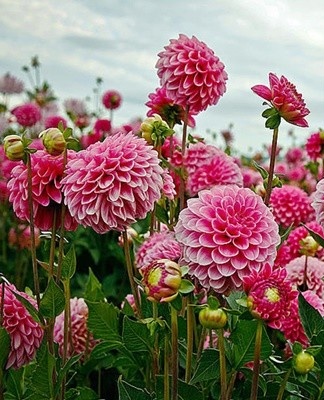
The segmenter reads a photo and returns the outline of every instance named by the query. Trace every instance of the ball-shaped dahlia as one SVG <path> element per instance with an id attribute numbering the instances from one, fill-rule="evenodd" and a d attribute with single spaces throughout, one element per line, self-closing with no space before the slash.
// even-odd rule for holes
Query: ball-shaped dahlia
<path id="1" fill-rule="evenodd" d="M 241 171 L 243 179 L 243 186 L 249 188 L 253 188 L 251 187 L 256 186 L 262 184 L 262 178 L 259 172 L 247 166 L 243 166 L 242 168 L 241 166 Z"/>
<path id="2" fill-rule="evenodd" d="M 189 106 L 189 113 L 196 114 L 204 110 L 209 106 L 217 103 L 226 90 L 226 81 L 228 77 L 223 64 L 210 48 L 204 43 L 200 41 L 195 37 L 189 38 L 185 34 L 180 34 L 178 39 L 171 39 L 169 45 L 165 46 L 163 51 L 158 54 L 159 59 L 156 64 L 157 72 L 161 85 L 166 91 L 166 96 L 175 103 L 185 108 Z"/>
<path id="3" fill-rule="evenodd" d="M 292 284 L 287 278 L 287 271 L 282 268 L 273 269 L 269 263 L 266 263 L 259 271 L 253 270 L 250 275 L 246 276 L 243 280 L 243 287 L 248 297 L 247 302 L 253 316 L 265 320 L 267 325 L 275 329 L 281 329 L 283 319 L 290 315 L 291 302 L 296 298 L 298 292 L 292 288 Z"/>
<path id="4" fill-rule="evenodd" d="M 307 139 L 305 146 L 306 151 L 308 155 L 311 160 L 315 161 L 319 158 L 321 158 L 324 150 L 324 134 L 323 130 L 318 132 L 314 133 Z"/>
<path id="5" fill-rule="evenodd" d="M 63 127 L 63 129 L 66 129 L 67 125 L 67 122 L 65 118 L 58 115 L 51 115 L 46 118 L 44 123 L 45 125 L 45 129 L 54 128 L 58 128 L 59 124 L 61 123 Z"/>
<path id="6" fill-rule="evenodd" d="M 16 293 L 24 298 L 35 307 L 37 307 L 36 301 L 26 293 L 18 291 L 16 287 L 12 284 L 0 284 L 0 308 L 3 309 L 3 326 L 10 336 L 10 350 L 6 365 L 6 369 L 12 368 L 17 369 L 28 363 L 34 359 L 37 350 L 40 346 L 42 341 L 44 332 L 42 327 L 34 320 L 25 307 L 16 297 L 13 293 Z M 5 288 L 3 295 L 3 287 Z"/>
<path id="7" fill-rule="evenodd" d="M 103 136 L 107 135 L 111 130 L 111 121 L 107 119 L 97 119 L 94 124 L 93 128 L 94 132 L 99 133 Z"/>
<path id="8" fill-rule="evenodd" d="M 324 179 L 322 179 L 317 183 L 315 191 L 312 198 L 312 201 L 311 205 L 315 211 L 315 217 L 317 222 L 323 227 L 324 227 Z"/>
<path id="9" fill-rule="evenodd" d="M 232 289 L 241 289 L 243 278 L 251 273 L 254 269 L 259 270 L 266 261 L 270 263 L 274 260 L 276 253 L 276 247 L 280 240 L 277 225 L 270 210 L 265 205 L 260 196 L 256 195 L 252 190 L 234 185 L 216 186 L 209 190 L 200 191 L 197 198 L 189 199 L 187 207 L 180 212 L 179 220 L 175 228 L 176 239 L 183 245 L 183 259 L 189 266 L 189 273 L 198 279 L 202 286 L 213 289 L 219 293 L 225 293 Z"/>
<path id="10" fill-rule="evenodd" d="M 235 184 L 241 187 L 243 186 L 243 177 L 239 166 L 235 163 L 234 159 L 221 150 L 215 155 L 205 164 L 195 169 L 192 173 L 188 175 L 187 190 L 190 196 L 194 196 L 198 194 L 198 192 L 204 189 L 209 189 L 216 185 L 222 185 Z"/>
<path id="11" fill-rule="evenodd" d="M 111 110 L 112 110 L 116 109 L 120 107 L 122 102 L 122 97 L 120 93 L 118 91 L 114 90 L 109 90 L 105 92 L 102 97 L 102 103 L 106 109 Z"/>
<path id="12" fill-rule="evenodd" d="M 135 259 L 137 268 L 142 268 L 154 261 L 159 259 L 166 258 L 177 263 L 181 255 L 181 246 L 177 241 L 175 237 L 174 232 L 166 230 L 162 230 L 161 232 L 155 232 L 146 239 L 139 247 L 136 252 Z"/>
<path id="13" fill-rule="evenodd" d="M 70 299 L 70 315 L 71 319 L 70 324 L 70 334 L 71 340 L 68 341 L 67 356 L 70 357 L 76 354 L 86 353 L 88 354 L 98 342 L 89 330 L 87 326 L 88 314 L 89 314 L 88 307 L 83 298 L 77 298 L 75 297 Z M 63 354 L 64 338 L 64 318 L 65 312 L 63 311 L 60 315 L 56 317 L 54 327 L 54 341 L 59 344 L 59 350 L 61 355 Z"/>
<path id="14" fill-rule="evenodd" d="M 76 158 L 67 163 L 66 174 L 62 181 L 66 204 L 72 216 L 82 225 L 91 227 L 98 233 L 104 233 L 110 230 L 122 231 L 138 219 L 142 219 L 153 209 L 155 201 L 160 198 L 163 185 L 163 170 L 159 163 L 158 153 L 151 147 L 147 145 L 145 140 L 130 133 L 126 134 L 118 133 L 108 137 L 102 142 L 98 142 L 77 153 Z"/>
<path id="15" fill-rule="evenodd" d="M 295 226 L 295 227 L 302 223 L 309 221 L 314 214 L 308 194 L 300 188 L 292 185 L 284 185 L 280 188 L 276 187 L 272 190 L 270 198 L 270 207 L 276 220 L 282 227 L 287 228 L 291 225 Z"/>
<path id="16" fill-rule="evenodd" d="M 11 113 L 16 117 L 17 123 L 23 127 L 29 127 L 33 126 L 38 122 L 41 120 L 41 112 L 39 106 L 34 103 L 28 103 L 18 106 L 11 110 Z"/>
<path id="17" fill-rule="evenodd" d="M 35 226 L 42 230 L 50 230 L 54 222 L 54 215 L 56 215 L 56 227 L 60 226 L 60 220 L 63 198 L 61 189 L 62 185 L 61 181 L 64 171 L 64 165 L 63 156 L 52 156 L 43 150 L 39 150 L 31 155 L 32 189 L 33 214 Z M 24 221 L 30 221 L 30 212 L 28 196 L 28 172 L 27 167 L 24 163 L 20 162 L 12 169 L 11 178 L 8 182 L 7 186 L 10 193 L 9 200 L 12 203 L 14 212 L 18 218 Z M 71 231 L 77 229 L 77 223 L 71 216 L 67 209 L 65 213 L 64 225 L 65 229 Z M 68 159 L 74 157 L 75 152 L 69 150 L 67 154 Z"/>
<path id="18" fill-rule="evenodd" d="M 294 164 L 299 162 L 302 161 L 304 154 L 304 152 L 302 148 L 298 147 L 295 147 L 288 149 L 285 155 L 285 158 L 287 162 L 291 164 L 291 163 Z"/>

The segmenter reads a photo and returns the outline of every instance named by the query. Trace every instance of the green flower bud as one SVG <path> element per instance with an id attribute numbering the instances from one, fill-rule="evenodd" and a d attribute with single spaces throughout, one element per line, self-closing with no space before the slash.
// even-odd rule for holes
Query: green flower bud
<path id="1" fill-rule="evenodd" d="M 301 248 L 300 251 L 301 254 L 308 256 L 314 257 L 320 246 L 315 240 L 312 236 L 309 235 L 300 241 Z"/>
<path id="2" fill-rule="evenodd" d="M 157 114 L 153 114 L 155 116 L 146 118 L 142 123 L 141 126 L 142 137 L 150 144 L 159 145 L 157 144 L 162 144 L 164 140 L 167 136 L 171 136 L 174 132 L 164 120 L 162 120 L 161 116 Z"/>
<path id="3" fill-rule="evenodd" d="M 62 132 L 57 128 L 48 128 L 40 133 L 39 136 L 42 140 L 44 146 L 49 154 L 56 156 L 62 154 L 66 148 L 67 143 Z"/>
<path id="4" fill-rule="evenodd" d="M 308 373 L 314 366 L 315 365 L 315 361 L 313 355 L 312 355 L 306 351 L 302 351 L 293 357 L 293 366 L 295 371 L 300 374 L 304 375 Z"/>
<path id="5" fill-rule="evenodd" d="M 227 316 L 226 312 L 222 309 L 220 308 L 216 309 L 212 309 L 212 308 L 207 307 L 202 309 L 199 313 L 199 319 L 200 323 L 204 328 L 211 329 L 217 329 L 224 328 L 227 322 Z"/>
<path id="6" fill-rule="evenodd" d="M 9 135 L 4 138 L 4 150 L 6 155 L 9 160 L 14 161 L 19 161 L 24 159 L 25 153 L 25 148 L 23 140 L 20 136 L 16 135 Z"/>

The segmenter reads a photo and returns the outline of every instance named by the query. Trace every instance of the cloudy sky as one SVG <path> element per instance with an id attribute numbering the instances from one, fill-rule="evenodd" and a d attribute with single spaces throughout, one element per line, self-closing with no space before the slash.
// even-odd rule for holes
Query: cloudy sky
<path id="1" fill-rule="evenodd" d="M 250 147 L 255 150 L 271 142 L 271 132 L 264 127 L 262 100 L 249 89 L 256 84 L 268 84 L 268 72 L 286 76 L 303 95 L 307 106 L 311 112 L 308 118 L 309 128 L 294 127 L 283 121 L 280 127 L 279 143 L 285 147 L 293 145 L 287 131 L 292 128 L 299 144 L 303 143 L 308 136 L 324 126 L 324 38 L 322 24 L 324 17 L 324 0 L 200 0 L 27 0 L 0 0 L 0 75 L 9 71 L 26 82 L 28 89 L 28 82 L 21 67 L 29 63 L 32 56 L 39 55 L 42 77 L 50 83 L 57 97 L 62 101 L 70 97 L 83 99 L 93 94 L 96 78 L 100 76 L 103 80 L 102 90 L 116 89 L 124 96 L 123 106 L 115 112 L 114 124 L 123 124 L 137 117 L 144 117 L 147 111 L 145 104 L 149 94 L 159 86 L 155 65 L 160 51 L 181 33 L 196 37 L 207 44 L 224 63 L 229 76 L 226 92 L 217 105 L 210 107 L 197 117 L 196 133 L 205 136 L 207 131 L 218 133 L 232 124 L 235 137 L 235 147 L 246 153 Z"/>

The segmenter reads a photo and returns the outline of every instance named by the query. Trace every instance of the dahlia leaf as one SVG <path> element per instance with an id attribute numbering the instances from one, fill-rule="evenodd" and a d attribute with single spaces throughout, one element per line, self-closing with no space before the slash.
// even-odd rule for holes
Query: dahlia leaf
<path id="1" fill-rule="evenodd" d="M 63 379 L 66 377 L 70 370 L 73 365 L 78 362 L 82 355 L 83 354 L 78 354 L 67 360 L 67 362 L 58 370 L 58 374 L 54 390 L 54 397 L 55 399 L 58 395 L 62 385 Z"/>
<path id="2" fill-rule="evenodd" d="M 298 300 L 300 317 L 307 336 L 311 342 L 311 344 L 320 344 L 322 343 L 317 343 L 316 338 L 321 332 L 324 332 L 324 319 L 317 310 L 308 303 L 302 294 L 299 294 Z M 312 340 L 315 339 L 315 342 Z"/>
<path id="3" fill-rule="evenodd" d="M 129 318 L 125 315 L 123 322 L 123 341 L 127 349 L 138 352 L 147 351 L 152 348 L 153 343 L 153 339 L 146 324 L 142 323 L 143 322 L 134 321 Z"/>
<path id="4" fill-rule="evenodd" d="M 201 391 L 196 387 L 192 385 L 187 383 L 180 379 L 178 379 L 178 397 L 176 397 L 180 400 L 186 400 L 191 399 L 198 400 L 202 400 L 205 398 L 204 397 Z M 160 400 L 164 398 L 164 380 L 165 380 L 163 375 L 159 375 L 157 376 L 156 385 L 156 398 Z"/>
<path id="5" fill-rule="evenodd" d="M 195 287 L 192 282 L 186 279 L 182 279 L 181 282 L 180 289 L 179 287 L 179 292 L 183 294 L 188 294 L 194 291 Z"/>
<path id="6" fill-rule="evenodd" d="M 269 108 L 263 111 L 262 116 L 262 117 L 266 118 L 270 118 L 269 117 L 277 114 L 279 112 L 273 107 L 271 108 Z"/>
<path id="7" fill-rule="evenodd" d="M 120 336 L 118 332 L 118 320 L 119 310 L 112 304 L 100 302 L 94 302 L 87 300 L 86 301 L 89 309 L 88 326 L 89 329 L 93 334 L 96 339 L 103 339 L 109 341 L 120 341 Z"/>
<path id="8" fill-rule="evenodd" d="M 67 280 L 72 278 L 76 270 L 76 255 L 75 251 L 74 246 L 71 246 L 71 247 L 63 259 L 62 266 L 61 279 L 63 280 Z"/>
<path id="9" fill-rule="evenodd" d="M 96 392 L 95 392 L 91 389 L 87 387 L 78 387 L 76 388 L 72 388 L 67 391 L 65 396 L 65 400 L 76 400 L 74 399 L 83 400 L 97 400 L 100 398 L 99 397 Z"/>
<path id="10" fill-rule="evenodd" d="M 138 388 L 126 382 L 119 378 L 118 382 L 119 400 L 150 400 L 153 398 L 152 397 L 146 389 L 144 389 Z"/>
<path id="11" fill-rule="evenodd" d="M 104 301 L 106 300 L 105 296 L 102 290 L 102 286 L 101 284 L 93 272 L 91 268 L 89 268 L 89 274 L 85 289 L 84 296 L 85 299 L 95 302 Z"/>
<path id="12" fill-rule="evenodd" d="M 263 167 L 258 164 L 253 160 L 252 159 L 252 164 L 258 171 L 261 175 L 262 178 L 264 179 L 268 178 L 268 171 L 266 171 Z"/>
<path id="13" fill-rule="evenodd" d="M 273 115 L 268 118 L 267 119 L 265 123 L 265 127 L 269 128 L 270 129 L 275 129 L 279 127 L 281 120 L 281 118 L 279 114 L 274 114 L 276 115 Z"/>
<path id="14" fill-rule="evenodd" d="M 219 363 L 219 351 L 216 349 L 207 349 L 203 351 L 201 356 L 198 361 L 197 367 L 191 379 L 190 384 L 195 384 L 203 381 L 210 380 L 215 380 L 219 379 L 220 372 Z"/>
<path id="15" fill-rule="evenodd" d="M 7 359 L 9 354 L 10 348 L 10 337 L 5 328 L 1 327 L 0 328 L 0 344 L 1 342 L 0 351 L 0 375 L 4 368 L 5 364 L 7 363 Z"/>
<path id="16" fill-rule="evenodd" d="M 158 204 L 156 204 L 155 213 L 156 213 L 156 217 L 158 220 L 159 221 L 166 224 L 167 226 L 169 223 L 169 219 L 167 211 L 162 207 Z"/>
<path id="17" fill-rule="evenodd" d="M 62 290 L 55 282 L 53 278 L 50 278 L 48 285 L 41 300 L 40 305 L 40 311 L 42 315 L 46 318 L 52 319 L 59 315 L 64 309 L 65 303 L 65 298 L 64 294 Z"/>
<path id="18" fill-rule="evenodd" d="M 24 367 L 17 370 L 12 368 L 10 368 L 7 373 L 6 384 L 6 392 L 5 399 L 8 400 L 19 400 L 23 399 L 24 376 L 25 372 Z"/>

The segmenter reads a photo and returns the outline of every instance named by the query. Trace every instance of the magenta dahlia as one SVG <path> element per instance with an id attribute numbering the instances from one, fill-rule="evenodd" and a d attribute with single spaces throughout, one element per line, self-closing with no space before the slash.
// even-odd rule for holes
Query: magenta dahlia
<path id="1" fill-rule="evenodd" d="M 276 257 L 276 247 L 280 240 L 278 232 L 278 227 L 271 212 L 259 196 L 249 189 L 233 185 L 227 186 L 218 186 L 199 192 L 198 198 L 189 199 L 187 207 L 180 212 L 179 220 L 175 228 L 176 239 L 183 245 L 183 259 L 189 266 L 189 272 L 192 276 L 196 277 L 202 286 L 213 289 L 219 293 L 225 293 L 232 289 L 241 289 L 243 278 L 251 273 L 254 269 L 258 271 L 265 262 L 271 263 Z"/>
<path id="2" fill-rule="evenodd" d="M 23 81 L 12 75 L 9 72 L 0 77 L 0 93 L 6 94 L 9 95 L 14 94 L 18 94 L 22 93 L 24 89 L 24 85 Z"/>
<path id="3" fill-rule="evenodd" d="M 122 102 L 122 97 L 120 93 L 118 91 L 114 90 L 109 90 L 105 92 L 102 97 L 102 103 L 106 109 L 111 110 L 116 109 L 120 107 Z"/>
<path id="4" fill-rule="evenodd" d="M 32 183 L 32 195 L 34 219 L 35 226 L 42 230 L 49 230 L 53 227 L 54 215 L 56 215 L 56 227 L 60 227 L 60 216 L 62 207 L 63 197 L 61 188 L 62 186 L 61 180 L 64 172 L 64 167 L 63 156 L 52 156 L 43 150 L 39 150 L 31 155 Z M 9 200 L 13 205 L 13 209 L 18 218 L 24 221 L 30 221 L 30 213 L 28 197 L 28 176 L 27 167 L 23 162 L 19 162 L 12 170 L 11 177 L 7 185 L 10 193 Z M 77 229 L 77 223 L 71 216 L 68 210 L 66 210 L 64 224 L 65 229 L 70 231 Z M 68 151 L 68 159 L 74 158 L 75 151 Z"/>
<path id="5" fill-rule="evenodd" d="M 310 220 L 314 217 L 314 211 L 311 206 L 311 202 L 307 193 L 297 186 L 288 185 L 284 185 L 280 188 L 276 187 L 272 189 L 270 200 L 270 207 L 276 220 L 282 227 L 287 228 L 291 225 L 295 227 Z"/>
<path id="6" fill-rule="evenodd" d="M 76 354 L 89 354 L 98 341 L 94 339 L 93 335 L 89 330 L 87 326 L 88 314 L 88 307 L 83 298 L 77 298 L 75 297 L 70 299 L 70 330 L 69 334 L 70 340 L 68 339 L 67 356 L 70 357 Z M 60 355 L 63 355 L 64 337 L 64 317 L 65 313 L 64 311 L 55 319 L 54 332 L 54 341 L 59 344 Z"/>
<path id="7" fill-rule="evenodd" d="M 321 129 L 320 131 L 312 134 L 311 135 L 307 140 L 305 145 L 306 151 L 310 159 L 314 161 L 322 157 L 324 149 L 324 133 Z"/>
<path id="8" fill-rule="evenodd" d="M 111 121 L 107 119 L 97 119 L 94 124 L 93 128 L 94 132 L 99 133 L 102 135 L 100 136 L 105 136 L 111 132 Z"/>
<path id="9" fill-rule="evenodd" d="M 52 128 L 58 128 L 58 126 L 61 122 L 64 130 L 67 126 L 67 122 L 65 118 L 58 115 L 51 115 L 45 118 L 45 129 Z"/>
<path id="10" fill-rule="evenodd" d="M 9 230 L 8 237 L 8 241 L 10 245 L 16 247 L 20 249 L 31 249 L 32 244 L 30 226 L 28 225 L 23 224 L 19 224 L 17 227 L 13 228 L 13 227 Z M 37 248 L 40 244 L 40 230 L 36 227 L 34 227 L 35 241 L 35 245 Z"/>
<path id="11" fill-rule="evenodd" d="M 304 156 L 304 152 L 302 148 L 298 147 L 295 147 L 288 149 L 285 155 L 285 158 L 288 163 L 293 164 L 298 163 L 302 161 Z"/>
<path id="12" fill-rule="evenodd" d="M 178 39 L 171 39 L 170 44 L 164 47 L 165 50 L 158 54 L 159 59 L 156 64 L 157 72 L 161 85 L 166 91 L 166 96 L 171 99 L 174 103 L 185 108 L 189 106 L 189 112 L 193 114 L 197 114 L 211 105 L 215 105 L 226 90 L 226 81 L 228 77 L 223 64 L 210 48 L 193 36 L 190 40 L 185 34 L 180 34 Z"/>
<path id="13" fill-rule="evenodd" d="M 283 320 L 290 315 L 290 309 L 292 301 L 296 298 L 298 292 L 292 288 L 292 284 L 287 278 L 287 271 L 282 268 L 273 269 L 269 263 L 265 263 L 260 270 L 252 270 L 250 274 L 243 278 L 243 287 L 248 297 L 247 301 L 252 315 L 265 321 L 266 321 L 267 325 L 275 329 L 280 329 L 282 325 Z"/>
<path id="14" fill-rule="evenodd" d="M 98 130 L 99 131 L 91 131 L 88 133 L 83 134 L 79 139 L 82 149 L 86 149 L 87 148 L 91 145 L 97 142 L 101 141 L 102 137 L 103 139 L 103 135 L 102 131 Z"/>
<path id="15" fill-rule="evenodd" d="M 307 108 L 301 94 L 297 92 L 295 85 L 288 81 L 286 77 L 282 76 L 279 78 L 273 73 L 269 73 L 269 81 L 270 87 L 263 85 L 258 85 L 251 87 L 252 91 L 262 98 L 270 102 L 271 106 L 277 111 L 280 121 L 280 117 L 284 118 L 287 122 L 302 127 L 308 127 L 308 124 L 305 118 L 310 112 Z"/>
<path id="16" fill-rule="evenodd" d="M 29 127 L 33 126 L 38 122 L 41 120 L 41 111 L 39 106 L 34 103 L 27 103 L 22 105 L 18 106 L 11 110 L 11 112 L 15 117 L 17 121 L 17 123 L 23 127 Z"/>
<path id="17" fill-rule="evenodd" d="M 37 350 L 40 346 L 42 341 L 44 332 L 42 327 L 34 320 L 25 307 L 16 297 L 13 293 L 16 293 L 24 298 L 35 307 L 37 307 L 36 301 L 26 293 L 18 291 L 16 287 L 12 284 L 0 284 L 0 306 L 3 307 L 3 326 L 10 336 L 10 350 L 6 365 L 6 369 L 13 368 L 17 369 L 28 363 L 34 359 Z M 5 287 L 4 294 L 3 293 L 3 287 Z"/>
<path id="18" fill-rule="evenodd" d="M 98 233 L 104 233 L 110 230 L 123 230 L 138 219 L 142 219 L 153 209 L 155 201 L 160 198 L 163 185 L 163 170 L 159 163 L 158 154 L 145 140 L 134 135 L 131 132 L 127 134 L 118 133 L 108 137 L 102 142 L 97 142 L 76 154 L 76 158 L 67 163 L 66 174 L 62 181 L 66 204 L 72 216 L 82 225 L 91 227 Z"/>

